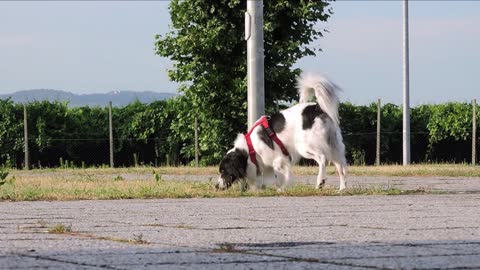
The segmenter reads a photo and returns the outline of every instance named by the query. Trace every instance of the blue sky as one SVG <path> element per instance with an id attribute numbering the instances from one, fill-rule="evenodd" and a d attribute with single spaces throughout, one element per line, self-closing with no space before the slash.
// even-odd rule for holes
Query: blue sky
<path id="1" fill-rule="evenodd" d="M 150 90 L 164 92 L 176 92 L 177 84 L 168 81 L 166 71 L 172 64 L 169 60 L 154 55 L 154 35 L 167 32 L 169 23 L 168 1 L 148 2 L 111 2 L 88 1 L 84 2 L 0 1 L 0 94 L 21 90 L 37 88 L 63 89 L 76 93 L 108 92 L 114 90 Z M 296 65 L 304 70 L 319 71 L 327 75 L 343 88 L 342 100 L 347 100 L 357 104 L 366 104 L 380 98 L 385 102 L 401 103 L 402 92 L 402 3 L 398 1 L 338 1 L 332 4 L 335 13 L 328 23 L 316 25 L 321 29 L 326 28 L 330 31 L 316 44 L 324 50 L 316 56 L 300 60 Z M 480 99 L 480 87 L 476 80 L 480 70 L 480 2 L 472 1 L 410 1 L 411 99 L 412 105 L 450 101 L 468 101 L 474 98 Z"/>

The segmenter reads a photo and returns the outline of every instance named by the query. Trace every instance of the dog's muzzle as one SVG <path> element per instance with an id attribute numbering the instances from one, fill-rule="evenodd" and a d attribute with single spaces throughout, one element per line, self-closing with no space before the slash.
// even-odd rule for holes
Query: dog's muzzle
<path id="1" fill-rule="evenodd" d="M 219 177 L 216 185 L 215 186 L 216 189 L 225 190 L 227 186 L 226 187 L 225 180 L 221 177 Z"/>

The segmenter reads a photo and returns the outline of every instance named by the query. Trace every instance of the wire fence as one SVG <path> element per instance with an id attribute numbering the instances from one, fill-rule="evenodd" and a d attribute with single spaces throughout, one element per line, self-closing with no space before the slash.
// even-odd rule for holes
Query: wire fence
<path id="1" fill-rule="evenodd" d="M 24 131 L 25 137 L 12 138 L 9 140 L 2 138 L 1 147 L 6 148 L 15 148 L 19 151 L 13 159 L 18 166 L 19 159 L 23 168 L 61 166 L 65 164 L 72 166 L 134 166 L 143 164 L 156 166 L 188 164 L 199 166 L 199 159 L 203 157 L 199 145 L 199 138 L 203 133 L 198 127 L 197 119 L 195 119 L 192 131 L 194 138 L 186 145 L 182 145 L 166 150 L 162 148 L 167 142 L 167 137 L 137 137 L 115 136 L 113 131 L 116 119 L 109 118 L 104 129 L 97 133 L 81 134 L 63 131 L 54 136 L 50 135 L 45 137 L 28 135 L 31 128 L 27 125 L 27 116 L 25 113 Z M 379 99 L 377 113 L 377 121 L 368 127 L 371 131 L 359 132 L 343 131 L 342 133 L 347 150 L 347 159 L 354 164 L 379 164 L 400 162 L 402 147 L 402 131 L 386 130 L 382 127 L 382 113 Z M 448 139 L 433 150 L 427 138 L 430 134 L 426 127 L 422 130 L 414 130 L 409 133 L 413 138 L 411 142 L 413 162 L 426 162 L 440 160 L 448 160 L 476 163 L 477 158 L 476 143 L 478 139 L 476 135 L 477 122 L 476 101 L 473 100 L 472 126 L 463 129 L 471 128 L 471 145 L 468 138 L 458 140 Z M 179 158 L 184 147 L 189 147 L 194 150 L 192 154 L 183 159 Z M 19 155 L 20 150 L 24 154 L 23 160 Z M 28 112 L 25 107 L 24 113 Z"/>

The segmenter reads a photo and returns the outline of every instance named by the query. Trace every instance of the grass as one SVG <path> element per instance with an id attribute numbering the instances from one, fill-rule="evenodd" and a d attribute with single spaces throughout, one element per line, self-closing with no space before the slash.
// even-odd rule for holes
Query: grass
<path id="1" fill-rule="evenodd" d="M 480 177 L 480 166 L 473 166 L 469 164 L 419 164 L 417 165 L 408 165 L 410 166 L 396 165 L 370 166 L 352 166 L 348 167 L 348 174 L 356 176 L 386 176 L 409 177 Z M 333 173 L 333 168 L 331 168 L 330 173 Z"/>
<path id="2" fill-rule="evenodd" d="M 326 196 L 349 195 L 393 195 L 425 193 L 425 190 L 415 190 L 405 191 L 385 186 L 368 187 L 356 186 L 339 193 L 336 188 L 327 187 L 321 190 L 316 190 L 311 186 L 298 184 L 280 193 L 273 188 L 269 188 L 255 192 L 251 191 L 242 192 L 238 185 L 227 191 L 217 191 L 212 180 L 209 182 L 167 181 L 161 178 L 164 174 L 178 175 L 177 179 L 182 179 L 182 175 L 194 174 L 209 177 L 216 174 L 217 167 L 204 167 L 200 168 L 188 167 L 136 167 L 128 168 L 48 169 L 27 171 L 11 170 L 3 179 L 0 188 L 0 201 L 70 200 L 157 198 L 193 198 L 286 196 Z M 480 177 L 480 167 L 463 164 L 438 164 L 434 165 L 413 165 L 404 167 L 399 165 L 381 166 L 352 166 L 348 168 L 349 175 L 360 176 L 378 176 L 423 177 L 430 176 L 445 177 Z M 294 175 L 317 175 L 317 167 L 305 167 L 295 166 Z M 328 166 L 328 174 L 334 174 L 333 166 Z"/>
<path id="3" fill-rule="evenodd" d="M 217 245 L 217 248 L 215 248 L 211 251 L 218 253 L 226 253 L 239 252 L 233 243 L 221 243 Z"/>
<path id="4" fill-rule="evenodd" d="M 75 232 L 72 229 L 72 225 L 66 225 L 59 223 L 48 229 L 47 233 L 52 234 L 59 234 L 75 236 L 99 240 L 103 240 L 117 242 L 133 244 L 148 244 L 150 243 L 143 239 L 143 234 L 134 234 L 132 239 L 128 239 L 106 236 L 98 236 L 91 234 L 87 233 Z M 41 226 L 41 228 L 47 227 L 46 222 L 42 220 L 38 222 Z"/>
<path id="5" fill-rule="evenodd" d="M 348 166 L 348 174 L 354 176 L 397 176 L 406 177 L 437 176 L 460 177 L 480 177 L 480 166 L 472 166 L 468 164 L 419 164 L 410 166 L 394 165 L 370 166 Z M 218 174 L 218 167 L 214 166 L 197 168 L 193 167 L 157 167 L 139 166 L 141 167 L 119 168 L 97 168 L 75 169 L 54 168 L 50 169 L 38 169 L 30 171 L 37 174 L 63 173 L 70 174 L 80 173 L 99 176 L 104 175 L 114 175 L 121 179 L 121 174 L 144 174 L 153 175 L 159 181 L 161 181 L 161 175 L 214 175 Z M 314 166 L 295 166 L 292 172 L 296 175 L 314 175 L 318 173 L 318 167 Z M 334 166 L 327 166 L 327 174 L 334 174 Z M 15 171 L 20 174 L 23 171 Z"/>
<path id="6" fill-rule="evenodd" d="M 286 196 L 326 196 L 349 195 L 393 195 L 426 193 L 422 190 L 406 191 L 388 187 L 363 187 L 359 186 L 349 188 L 339 194 L 337 187 L 331 188 L 327 187 L 321 190 L 316 190 L 311 186 L 300 184 L 291 187 L 280 193 L 273 188 L 268 188 L 263 190 L 242 192 L 238 184 L 226 191 L 219 191 L 215 189 L 213 180 L 209 182 L 175 181 L 156 181 L 153 176 L 139 180 L 120 180 L 116 177 L 108 176 L 93 176 L 87 172 L 83 174 L 78 172 L 73 174 L 48 174 L 44 175 L 30 174 L 16 175 L 16 181 L 10 184 L 3 185 L 0 189 L 0 201 L 14 201 L 59 200 L 63 201 L 72 200 L 89 200 L 96 199 L 100 200 L 111 199 L 184 198 L 207 198 L 230 197 L 249 197 Z"/>
<path id="7" fill-rule="evenodd" d="M 67 234 L 72 233 L 72 229 L 71 225 L 57 224 L 56 225 L 49 229 L 48 232 L 48 233 L 55 234 Z"/>

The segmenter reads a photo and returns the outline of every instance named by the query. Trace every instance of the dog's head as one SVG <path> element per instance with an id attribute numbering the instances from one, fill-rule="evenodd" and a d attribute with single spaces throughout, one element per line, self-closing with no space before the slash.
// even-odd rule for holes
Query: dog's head
<path id="1" fill-rule="evenodd" d="M 219 167 L 219 171 L 220 175 L 217 183 L 215 188 L 223 190 L 229 188 L 236 180 L 245 178 L 246 174 L 247 168 L 248 153 L 246 151 L 234 148 L 235 149 L 230 150 L 222 160 Z"/>

